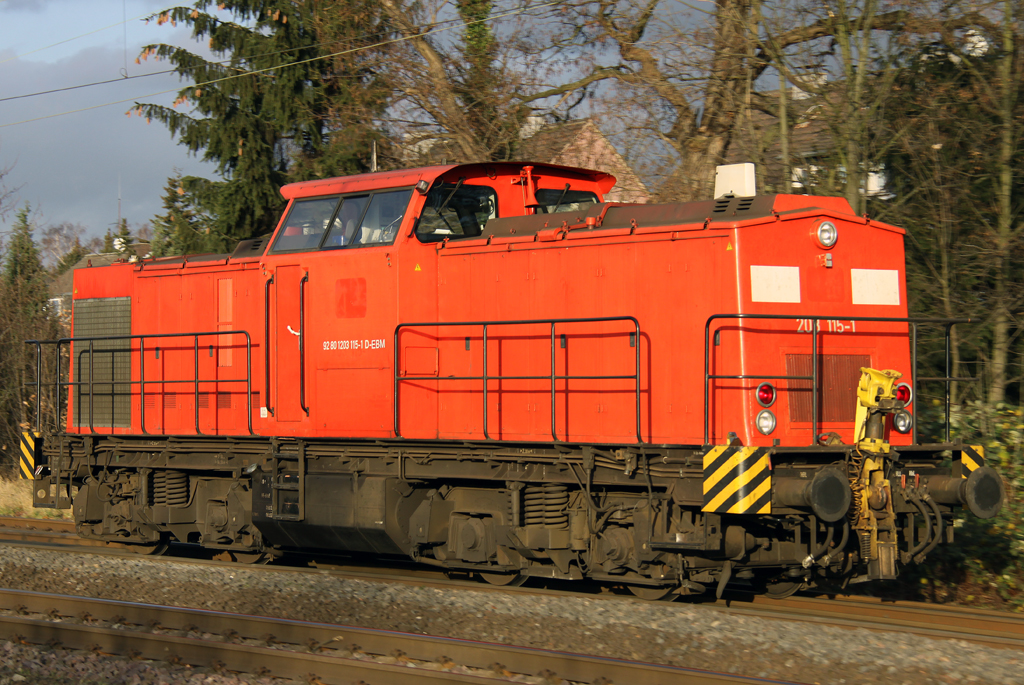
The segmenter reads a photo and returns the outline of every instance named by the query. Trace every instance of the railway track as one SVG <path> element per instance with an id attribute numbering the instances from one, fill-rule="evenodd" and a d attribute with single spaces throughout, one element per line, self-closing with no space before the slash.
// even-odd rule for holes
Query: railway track
<path id="1" fill-rule="evenodd" d="M 372 684 L 409 685 L 436 683 L 482 683 L 500 681 L 522 682 L 530 676 L 550 682 L 650 685 L 660 684 L 711 685 L 784 682 L 660 665 L 424 635 L 172 607 L 0 589 L 0 632 L 23 643 L 89 650 L 136 659 L 157 660 L 215 669 L 329 684 L 361 681 Z"/>
<path id="2" fill-rule="evenodd" d="M 897 602 L 855 596 L 828 598 L 797 596 L 781 599 L 737 594 L 723 600 L 699 602 L 701 606 L 710 610 L 769 619 L 810 622 L 825 625 L 914 634 L 934 639 L 957 639 L 996 648 L 1024 650 L 1024 616 L 991 610 L 901 601 Z M 413 568 L 381 568 L 329 561 L 315 566 L 246 566 L 255 571 L 329 574 L 336 577 L 383 582 L 397 582 L 445 588 L 462 588 L 527 595 L 566 594 L 565 584 L 545 587 L 498 587 L 486 585 L 470 578 L 453 578 L 433 569 Z M 0 518 L 0 540 L 67 548 L 84 547 L 83 552 L 118 555 L 133 554 L 120 545 L 109 546 L 77 538 L 72 521 Z M 620 601 L 643 601 L 630 596 L 612 594 L 607 586 L 586 585 L 587 597 Z M 238 567 L 235 563 L 173 557 L 152 557 L 159 560 Z M 580 594 L 575 583 L 571 593 Z"/>

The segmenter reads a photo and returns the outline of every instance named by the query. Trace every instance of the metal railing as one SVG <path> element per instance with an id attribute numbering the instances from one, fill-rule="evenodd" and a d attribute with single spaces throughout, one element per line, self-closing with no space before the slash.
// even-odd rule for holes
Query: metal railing
<path id="1" fill-rule="evenodd" d="M 195 435 L 203 435 L 200 426 L 200 384 L 211 383 L 245 383 L 247 427 L 249 435 L 255 435 L 252 425 L 251 353 L 252 349 L 251 336 L 244 330 L 184 333 L 123 335 L 116 336 L 72 337 L 53 340 L 27 340 L 26 344 L 34 345 L 36 350 L 36 379 L 34 385 L 36 392 L 35 429 L 39 430 L 43 422 L 41 414 L 42 376 L 42 349 L 44 345 L 54 345 L 56 362 L 54 379 L 55 415 L 54 425 L 57 433 L 65 433 L 64 428 L 61 424 L 60 397 L 64 388 L 88 386 L 89 431 L 94 435 L 98 434 L 94 425 L 94 401 L 96 384 L 106 385 L 115 386 L 139 386 L 140 414 L 140 431 L 147 435 L 145 415 L 145 389 L 146 385 L 192 384 L 194 389 Z M 193 377 L 189 379 L 159 380 L 145 380 L 145 340 L 169 338 L 193 338 Z M 246 343 L 246 378 L 200 378 L 199 373 L 199 338 L 204 337 L 232 336 L 244 335 Z M 102 341 L 129 341 L 129 349 L 102 349 L 98 352 L 131 355 L 137 351 L 130 346 L 132 340 L 138 340 L 139 380 L 116 380 L 112 371 L 110 380 L 94 380 L 95 343 Z M 89 361 L 89 377 L 87 381 L 71 381 L 69 361 L 69 380 L 63 381 L 61 374 L 61 353 L 63 347 L 82 343 L 88 343 Z M 73 393 L 69 392 L 69 404 Z M 155 348 L 158 356 L 160 347 Z M 115 423 L 111 415 L 111 424 Z"/>
<path id="2" fill-rule="evenodd" d="M 812 445 L 818 445 L 818 410 L 820 398 L 818 366 L 820 361 L 818 339 L 820 334 L 826 332 L 820 329 L 819 322 L 837 320 L 835 315 L 824 316 L 734 313 L 730 314 L 714 314 L 707 319 L 705 327 L 704 360 L 704 444 L 709 444 L 710 432 L 710 385 L 712 380 L 805 380 L 811 382 L 812 396 Z M 805 331 L 811 336 L 811 364 L 812 374 L 808 376 L 784 375 L 719 375 L 710 373 L 710 334 L 712 322 L 716 320 L 733 320 L 737 319 L 772 320 L 803 320 L 812 322 Z M 868 317 L 857 317 L 843 316 L 840 321 L 867 322 L 906 323 L 910 327 L 911 359 L 911 387 L 912 397 L 917 398 L 917 382 L 942 382 L 945 386 L 945 432 L 946 442 L 950 442 L 950 385 L 954 382 L 974 382 L 974 378 L 951 378 L 951 329 L 958 323 L 970 323 L 972 319 Z M 945 348 L 945 377 L 917 377 L 917 328 L 919 324 L 944 326 Z M 918 444 L 918 421 L 914 419 L 912 433 L 913 444 Z M 878 335 L 877 331 L 865 335 Z"/>
<path id="3" fill-rule="evenodd" d="M 399 425 L 400 383 L 411 381 L 482 381 L 483 393 L 483 432 L 485 440 L 491 440 L 488 430 L 488 385 L 490 381 L 521 380 L 546 380 L 550 382 L 551 394 L 551 433 L 553 441 L 558 442 L 556 421 L 557 381 L 588 380 L 633 380 L 635 388 L 635 423 L 637 444 L 643 443 L 641 435 L 640 335 L 639 321 L 631 316 L 610 317 L 492 321 L 406 323 L 397 325 L 394 334 L 394 387 L 393 416 L 395 437 L 401 437 Z M 634 373 L 630 375 L 560 375 L 556 373 L 556 326 L 566 324 L 596 323 L 617 321 L 632 323 L 633 330 L 629 334 L 635 350 Z M 401 376 L 399 338 L 400 332 L 404 329 L 426 327 L 482 327 L 483 374 L 476 376 Z M 550 373 L 546 375 L 493 375 L 488 372 L 488 328 L 498 326 L 526 326 L 531 325 L 550 325 Z"/>

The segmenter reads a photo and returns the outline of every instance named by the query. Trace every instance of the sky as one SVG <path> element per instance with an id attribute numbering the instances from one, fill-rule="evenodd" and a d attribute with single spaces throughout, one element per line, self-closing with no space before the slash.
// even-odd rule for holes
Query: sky
<path id="1" fill-rule="evenodd" d="M 88 236 L 101 235 L 117 225 L 119 192 L 122 216 L 133 226 L 143 224 L 162 211 L 161 199 L 167 179 L 178 170 L 187 175 L 215 176 L 215 167 L 189 154 L 161 123 L 126 114 L 135 101 L 171 105 L 182 83 L 174 73 L 124 80 L 124 71 L 131 77 L 168 69 L 170 64 L 152 60 L 134 63 L 143 45 L 160 42 L 185 46 L 202 53 L 205 46 L 192 41 L 184 26 L 146 24 L 139 18 L 173 5 L 164 0 L 0 0 L 0 170 L 9 169 L 0 183 L 15 194 L 17 207 L 29 203 L 38 226 L 68 222 L 86 226 Z M 63 92 L 9 100 L 5 98 L 113 79 L 119 82 Z M 12 211 L 0 218 L 0 232 L 8 231 L 15 218 Z"/>

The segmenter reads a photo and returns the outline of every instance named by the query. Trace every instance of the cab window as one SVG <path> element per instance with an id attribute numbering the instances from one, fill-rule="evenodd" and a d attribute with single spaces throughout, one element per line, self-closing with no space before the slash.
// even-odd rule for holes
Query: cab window
<path id="1" fill-rule="evenodd" d="M 354 245 L 387 244 L 393 242 L 411 199 L 412 190 L 406 190 L 377 193 L 372 196 L 368 206 L 359 223 L 359 229 L 352 241 Z"/>
<path id="2" fill-rule="evenodd" d="M 361 220 L 369 200 L 369 195 L 345 197 L 332 223 L 327 237 L 323 244 L 323 248 L 340 247 L 352 244 L 359 229 Z"/>
<path id="3" fill-rule="evenodd" d="M 582 211 L 597 203 L 598 199 L 596 194 L 590 191 L 583 191 L 559 189 L 538 189 L 535 194 L 539 205 L 539 213 L 554 213 L 559 212 Z"/>
<path id="4" fill-rule="evenodd" d="M 460 183 L 442 183 L 433 187 L 428 193 L 422 214 L 417 224 L 416 235 L 423 242 L 438 242 L 445 239 L 460 239 L 480 236 L 488 220 L 498 216 L 496 191 L 491 187 L 478 185 L 467 185 Z"/>
<path id="5" fill-rule="evenodd" d="M 338 197 L 329 197 L 294 201 L 270 252 L 275 253 L 317 249 L 338 205 Z"/>

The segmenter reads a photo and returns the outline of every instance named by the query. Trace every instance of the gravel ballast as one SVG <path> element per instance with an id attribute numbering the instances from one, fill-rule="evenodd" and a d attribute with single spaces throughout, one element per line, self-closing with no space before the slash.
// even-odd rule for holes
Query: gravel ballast
<path id="1" fill-rule="evenodd" d="M 519 595 L 487 590 L 462 590 L 340 578 L 324 573 L 309 574 L 244 567 L 224 568 L 193 563 L 58 552 L 0 545 L 0 587 L 215 610 L 446 636 L 669 664 L 779 680 L 821 684 L 902 683 L 1024 683 L 1021 652 L 993 649 L 960 641 L 934 640 L 912 635 L 824 626 L 810 623 L 743 616 L 684 603 L 647 603 L 582 596 Z M 0 684 L 45 682 L 148 683 L 208 683 L 263 682 L 259 678 L 194 672 L 168 666 L 101 658 L 91 654 L 71 656 L 53 650 L 0 641 Z"/>

